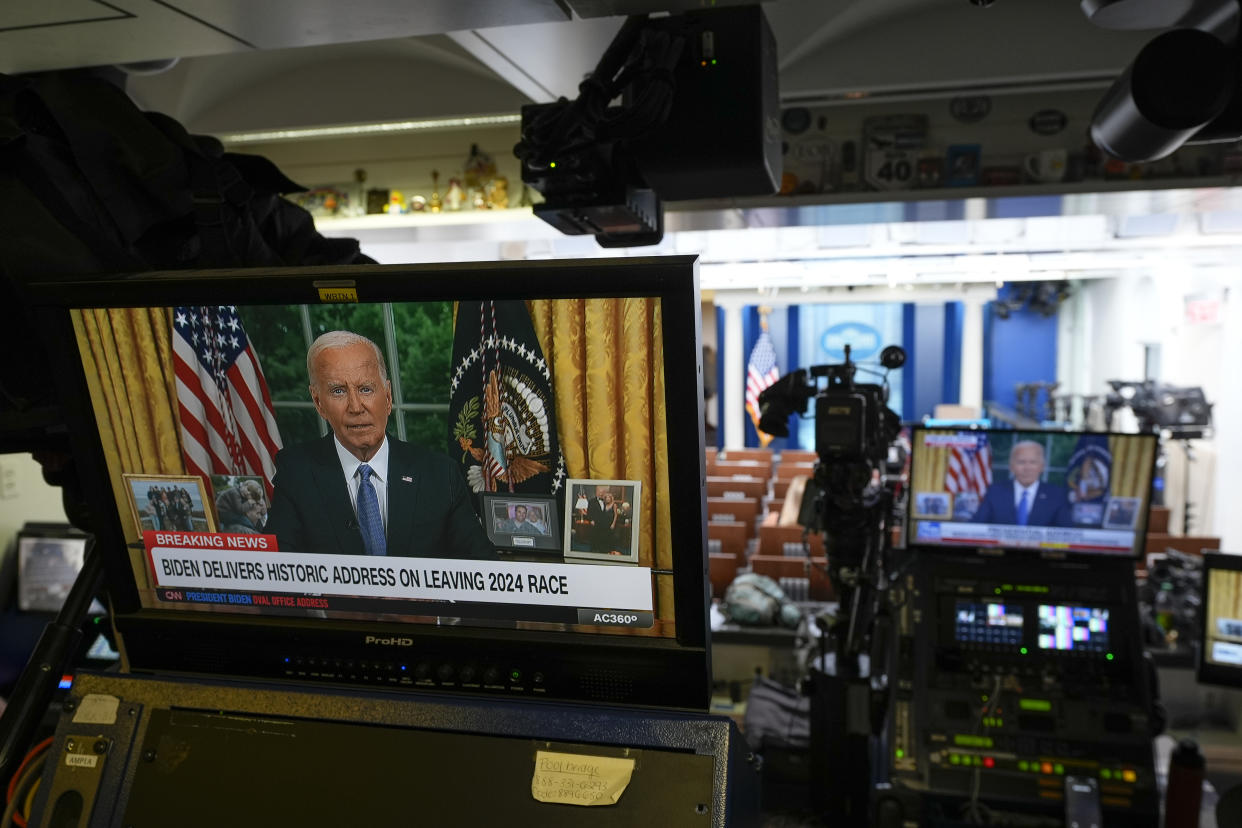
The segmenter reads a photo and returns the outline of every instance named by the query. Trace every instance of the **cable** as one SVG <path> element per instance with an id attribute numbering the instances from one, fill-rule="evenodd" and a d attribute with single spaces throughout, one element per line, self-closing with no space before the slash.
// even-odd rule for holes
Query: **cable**
<path id="1" fill-rule="evenodd" d="M 982 825 L 991 823 L 991 813 L 989 808 L 978 801 L 981 783 L 981 770 L 980 766 L 975 766 L 973 776 L 971 799 L 963 806 L 962 816 L 972 824 Z M 983 706 L 975 728 L 975 735 L 979 735 L 983 727 L 983 721 L 997 706 L 999 702 L 999 696 L 1003 680 L 1002 676 L 998 673 L 995 678 L 992 692 Z"/>
<path id="2" fill-rule="evenodd" d="M 26 828 L 26 820 L 17 813 L 20 805 L 24 799 L 23 790 L 33 780 L 37 780 L 40 776 L 47 759 L 47 753 L 43 752 L 19 774 L 15 775 L 14 779 L 17 783 L 14 787 L 15 795 L 11 797 L 0 819 L 0 828 L 9 828 L 9 824 L 15 824 L 22 828 Z"/>
<path id="3" fill-rule="evenodd" d="M 40 786 L 42 779 L 42 775 L 38 775 L 35 779 L 26 797 L 22 807 L 21 815 L 21 819 L 28 823 L 30 819 L 34 801 Z"/>
<path id="4" fill-rule="evenodd" d="M 14 798 L 15 793 L 19 779 L 26 768 L 35 757 L 50 746 L 54 737 L 48 737 L 34 746 L 26 755 L 19 766 L 10 779 L 6 791 L 6 803 Z M 3 823 L 0 823 L 0 828 L 6 828 Z"/>

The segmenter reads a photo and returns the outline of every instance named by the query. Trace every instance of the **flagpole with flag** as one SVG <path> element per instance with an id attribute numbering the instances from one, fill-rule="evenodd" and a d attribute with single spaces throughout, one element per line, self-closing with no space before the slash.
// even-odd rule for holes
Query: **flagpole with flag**
<path id="1" fill-rule="evenodd" d="M 776 352 L 768 330 L 768 315 L 772 309 L 768 307 L 759 307 L 760 333 L 753 347 L 748 360 L 745 399 L 745 407 L 755 428 L 761 446 L 766 448 L 773 439 L 773 435 L 768 434 L 759 428 L 760 408 L 758 399 L 760 394 L 779 379 L 780 374 L 776 364 Z"/>
<path id="2" fill-rule="evenodd" d="M 275 455 L 282 445 L 268 388 L 257 356 L 245 332 L 235 306 L 174 307 L 172 321 L 173 362 L 176 382 L 183 454 L 188 473 L 201 477 L 210 486 L 210 474 L 261 475 L 271 496 Z"/>

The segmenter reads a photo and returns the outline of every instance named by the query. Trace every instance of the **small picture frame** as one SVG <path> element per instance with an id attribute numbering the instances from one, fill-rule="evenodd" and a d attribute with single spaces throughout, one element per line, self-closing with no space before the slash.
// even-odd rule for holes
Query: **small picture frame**
<path id="1" fill-rule="evenodd" d="M 153 475 L 123 474 L 125 489 L 130 501 L 132 516 L 139 537 L 147 530 L 163 531 L 216 532 L 212 511 L 206 508 L 207 497 L 201 477 L 186 475 Z"/>
<path id="2" fill-rule="evenodd" d="M 557 519 L 556 499 L 552 496 L 484 492 L 482 496 L 482 508 L 485 526 L 489 538 L 498 549 L 517 551 L 539 551 L 560 553 L 561 549 L 560 525 Z"/>
<path id="3" fill-rule="evenodd" d="M 641 480 L 568 479 L 567 484 L 564 557 L 611 563 L 637 563 L 640 531 Z"/>
<path id="4" fill-rule="evenodd" d="M 210 476 L 212 509 L 218 531 L 225 533 L 261 533 L 265 531 L 270 502 L 268 497 L 265 478 L 257 475 L 224 475 L 214 474 Z"/>
<path id="5" fill-rule="evenodd" d="M 1139 516 L 1141 497 L 1110 497 L 1105 512 L 1102 528 L 1114 530 L 1130 530 L 1134 529 Z"/>
<path id="6" fill-rule="evenodd" d="M 953 514 L 951 494 L 943 492 L 918 492 L 914 494 L 915 504 L 914 517 L 924 519 L 950 519 Z"/>
<path id="7" fill-rule="evenodd" d="M 60 610 L 72 587 L 84 562 L 87 537 L 79 533 L 52 534 L 30 533 L 24 531 L 18 534 L 18 607 L 20 611 L 55 613 Z M 89 614 L 103 614 L 104 609 L 97 601 L 93 601 Z"/>

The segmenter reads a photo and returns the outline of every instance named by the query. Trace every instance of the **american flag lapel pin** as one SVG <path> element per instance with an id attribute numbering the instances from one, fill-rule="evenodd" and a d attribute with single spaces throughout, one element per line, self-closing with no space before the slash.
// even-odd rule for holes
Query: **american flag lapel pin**
<path id="1" fill-rule="evenodd" d="M 410 476 L 402 476 L 401 479 L 404 482 L 408 483 L 412 483 L 414 479 Z"/>

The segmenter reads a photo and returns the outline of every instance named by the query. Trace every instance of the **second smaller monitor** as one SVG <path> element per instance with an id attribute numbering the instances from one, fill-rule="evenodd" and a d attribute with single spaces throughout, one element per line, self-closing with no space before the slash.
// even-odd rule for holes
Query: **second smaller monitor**
<path id="1" fill-rule="evenodd" d="M 909 509 L 909 544 L 924 547 L 1018 549 L 1111 556 L 1138 556 L 1143 550 L 1156 447 L 1156 435 L 1084 433 L 947 428 L 915 430 L 912 439 Z"/>

